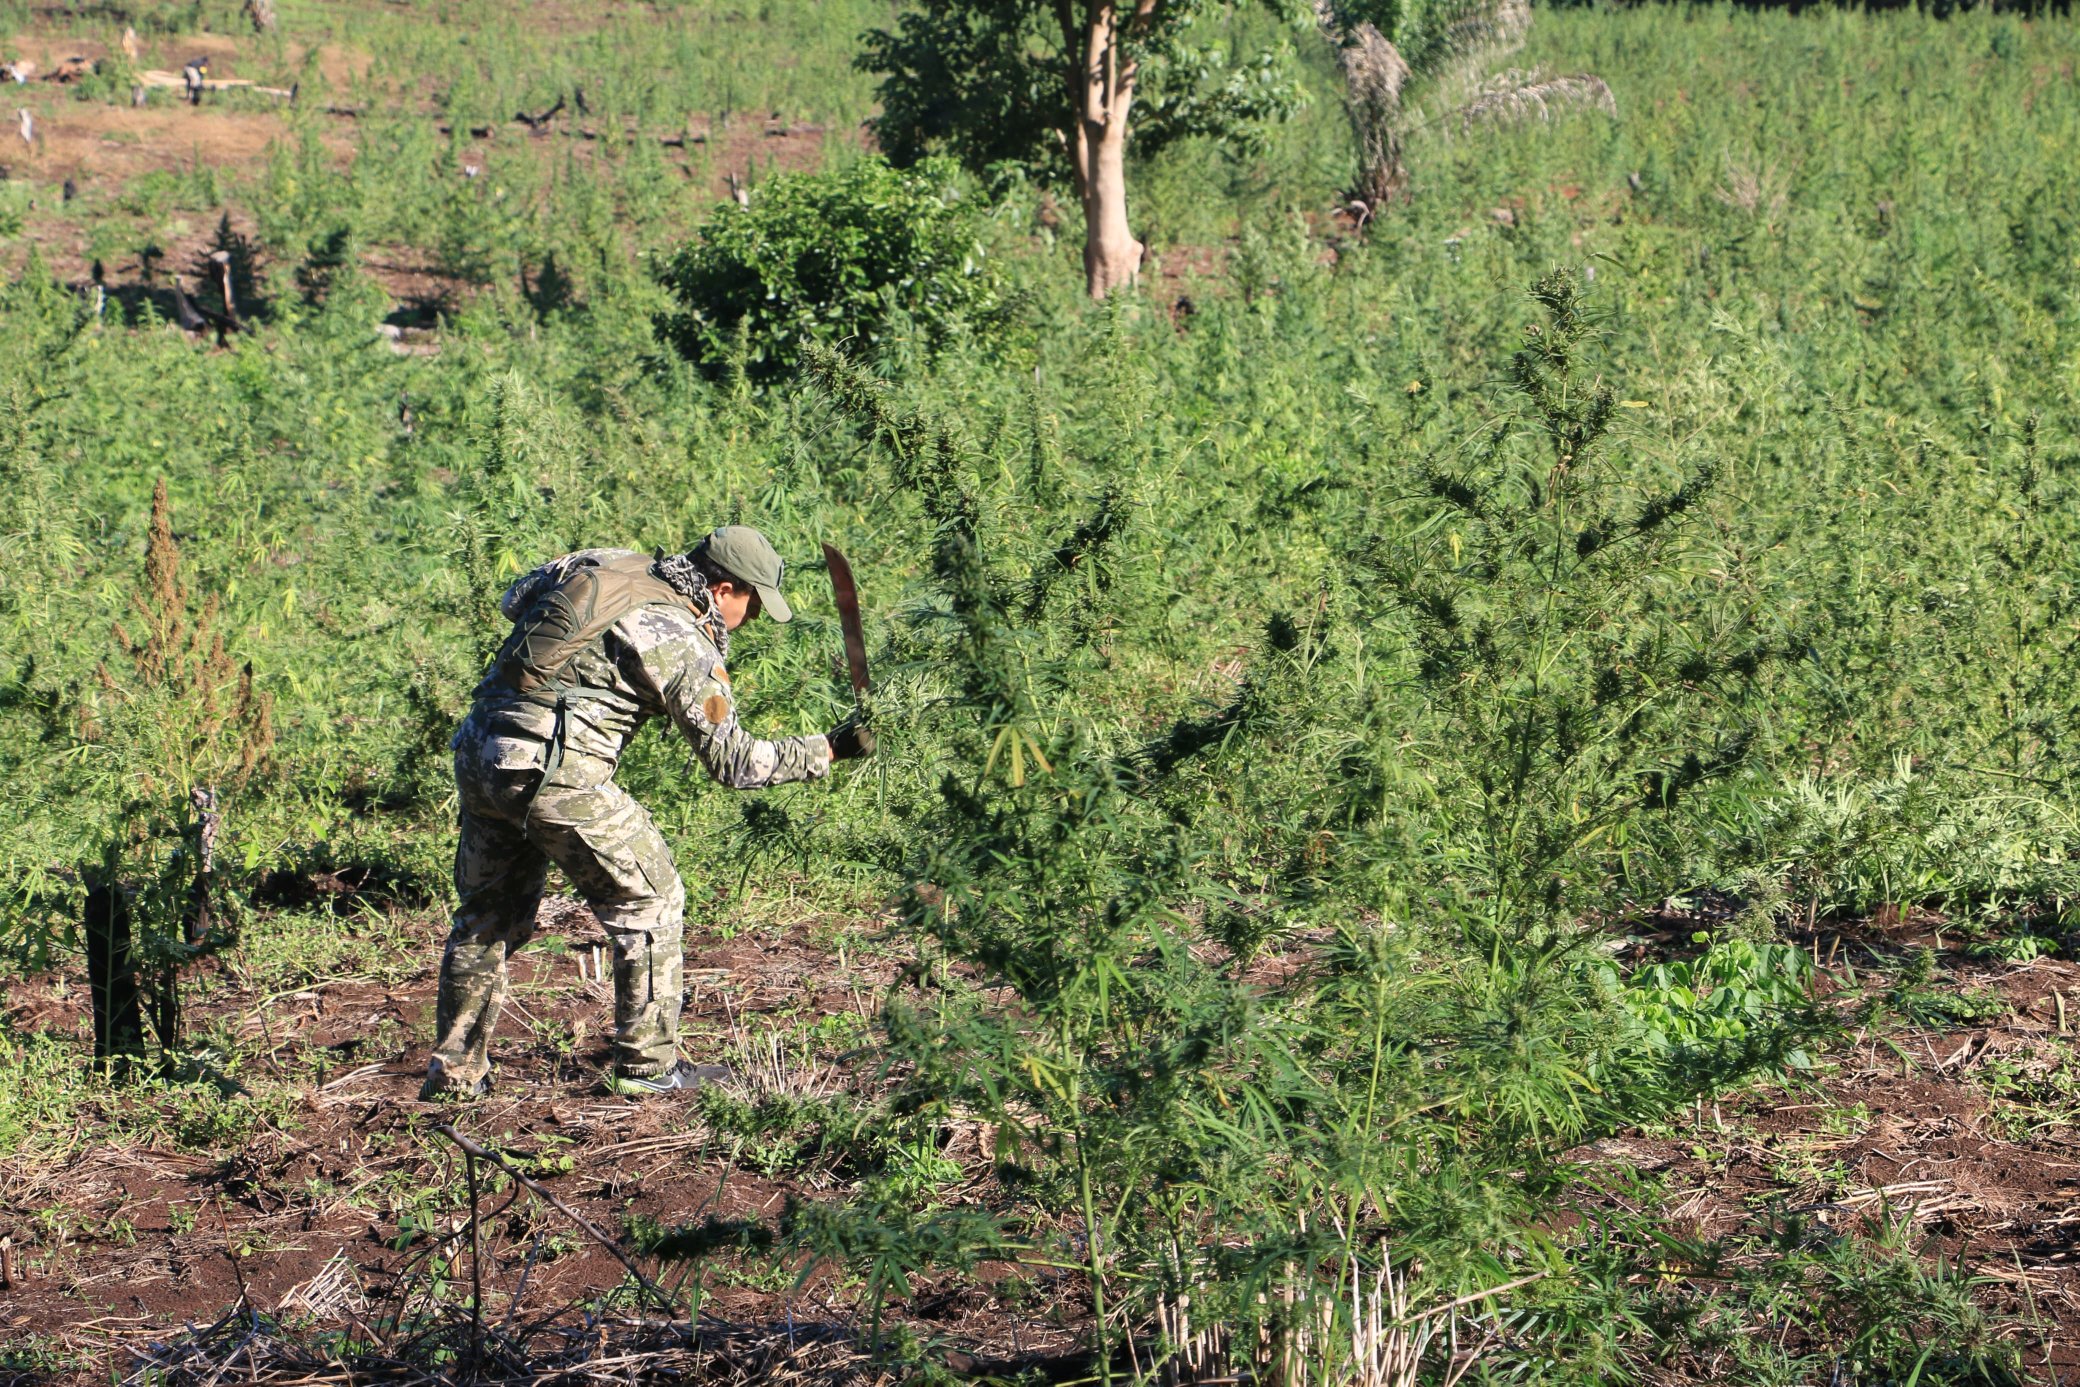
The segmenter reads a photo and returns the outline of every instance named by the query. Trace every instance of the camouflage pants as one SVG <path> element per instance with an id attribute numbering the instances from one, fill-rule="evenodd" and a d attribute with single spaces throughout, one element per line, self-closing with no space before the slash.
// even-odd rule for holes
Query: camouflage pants
<path id="1" fill-rule="evenodd" d="M 456 765 L 461 827 L 454 878 L 460 899 L 443 960 L 429 1083 L 468 1088 L 489 1073 L 488 1044 L 507 991 L 507 957 L 530 938 L 550 865 L 558 866 L 602 922 L 612 941 L 615 959 L 615 1068 L 629 1077 L 656 1075 L 675 1063 L 682 994 L 684 889 L 666 844 L 644 808 L 610 780 L 612 766 L 589 757 L 569 756 L 545 784 L 536 768 L 489 766 L 482 747 L 457 745 Z"/>

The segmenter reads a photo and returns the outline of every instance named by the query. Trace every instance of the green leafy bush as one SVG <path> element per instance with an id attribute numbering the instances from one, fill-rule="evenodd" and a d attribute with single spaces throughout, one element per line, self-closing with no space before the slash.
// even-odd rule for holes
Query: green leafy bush
<path id="1" fill-rule="evenodd" d="M 1716 945 L 1699 958 L 1649 966 L 1627 981 L 1624 1002 L 1656 1048 L 1711 1051 L 1739 1047 L 1755 1034 L 1775 1031 L 1787 1014 L 1807 1004 L 1813 971 L 1806 955 L 1793 945 L 1734 939 Z M 1810 1059 L 1796 1050 L 1786 1057 L 1793 1067 L 1806 1068 Z"/>
<path id="2" fill-rule="evenodd" d="M 658 335 L 681 355 L 713 375 L 736 363 L 752 377 L 771 377 L 793 369 L 802 341 L 859 338 L 877 344 L 904 318 L 917 326 L 935 347 L 1000 303 L 998 279 L 984 255 L 981 207 L 961 199 L 952 162 L 930 159 L 902 171 L 873 156 L 828 173 L 782 175 L 758 186 L 746 205 L 728 204 L 662 267 L 661 278 L 680 306 L 655 318 Z"/>

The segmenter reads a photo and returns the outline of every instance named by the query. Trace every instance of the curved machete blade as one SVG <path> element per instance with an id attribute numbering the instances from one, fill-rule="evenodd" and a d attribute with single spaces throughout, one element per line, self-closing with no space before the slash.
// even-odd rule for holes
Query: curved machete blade
<path id="1" fill-rule="evenodd" d="M 832 584 L 834 596 L 840 617 L 847 664 L 856 699 L 863 699 L 868 691 L 868 672 L 862 621 L 857 590 L 849 561 L 827 541 L 822 546 Z"/>

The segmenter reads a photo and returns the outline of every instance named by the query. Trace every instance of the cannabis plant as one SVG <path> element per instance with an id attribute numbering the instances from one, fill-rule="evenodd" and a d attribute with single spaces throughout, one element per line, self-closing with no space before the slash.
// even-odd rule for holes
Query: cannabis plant
<path id="1" fill-rule="evenodd" d="M 1536 1224 L 1565 1149 L 1782 1057 L 1787 1029 L 1769 1015 L 1736 1032 L 1690 1010 L 1668 978 L 1627 982 L 1597 944 L 1596 919 L 1617 909 L 1612 851 L 1746 755 L 1742 696 L 1769 653 L 1743 612 L 1721 610 L 1684 536 L 1711 474 L 1652 479 L 1605 450 L 1618 400 L 1588 368 L 1596 336 L 1570 276 L 1554 274 L 1534 290 L 1543 315 L 1511 362 L 1524 413 L 1488 431 L 1473 469 L 1435 473 L 1346 556 L 1353 581 L 1327 581 L 1313 606 L 1270 615 L 1232 699 L 1131 740 L 1083 712 L 1102 672 L 1086 637 L 1106 603 L 1107 575 L 1133 562 L 1145 522 L 1124 491 L 1101 493 L 1083 518 L 1021 533 L 960 435 L 829 352 L 810 353 L 814 383 L 889 459 L 889 472 L 927 521 L 925 625 L 910 660 L 935 672 L 934 698 L 910 709 L 939 755 L 937 792 L 903 806 L 884 860 L 901 871 L 901 933 L 918 958 L 880 1017 L 895 1123 L 985 1122 L 1021 1215 L 990 1233 L 991 1255 L 1076 1266 L 1087 1274 L 1097 1367 L 1212 1351 L 1173 1332 L 1182 1320 L 1250 1327 L 1222 1349 L 1285 1377 L 1342 1360 L 1338 1287 L 1413 1255 L 1426 1304 L 1517 1280 L 1557 1254 Z M 1410 856 L 1371 779 L 1395 757 L 1414 757 L 1457 815 L 1448 839 Z M 1424 709 L 1418 741 L 1364 673 L 1358 632 L 1398 636 Z M 1804 976 L 1774 952 L 1715 961 L 1734 997 L 1795 1011 Z M 899 1248 L 950 1258 L 945 1220 L 872 1208 L 904 1230 L 844 1242 L 900 1268 Z M 1275 947 L 1282 982 L 1264 986 L 1254 960 Z M 1383 860 L 1416 878 L 1382 891 Z"/>
<path id="2" fill-rule="evenodd" d="M 83 864 L 85 941 L 94 989 L 97 1054 L 108 1058 L 136 1051 L 141 1045 L 140 1003 L 148 1003 L 155 1040 L 169 1063 L 180 1044 L 180 974 L 189 963 L 229 942 L 230 916 L 213 867 L 225 803 L 265 769 L 273 741 L 272 700 L 227 648 L 217 595 L 198 600 L 183 572 L 164 479 L 153 490 L 142 574 L 111 633 L 115 651 L 67 701 L 81 782 L 74 789 L 82 812 L 103 834 L 99 858 Z"/>
<path id="3" fill-rule="evenodd" d="M 1453 805 L 1468 863 L 1475 937 L 1485 945 L 1538 948 L 1569 938 L 1578 922 L 1617 908 L 1620 863 L 1699 786 L 1737 771 L 1751 754 L 1755 681 L 1785 646 L 1771 641 L 1765 617 L 1728 572 L 1734 559 L 1709 547 L 1695 524 L 1717 475 L 1709 462 L 1681 473 L 1643 465 L 1613 434 L 1620 399 L 1596 365 L 1598 331 L 1572 272 L 1548 273 L 1531 291 L 1541 319 L 1526 326 L 1509 371 L 1521 409 L 1491 421 L 1469 467 L 1417 465 L 1411 514 L 1397 515 L 1351 552 L 1358 609 L 1396 629 L 1408 642 L 1409 666 L 1432 720 L 1420 755 Z"/>
<path id="4" fill-rule="evenodd" d="M 398 771 L 400 780 L 418 796 L 440 793 L 447 780 L 447 744 L 487 661 L 509 629 L 497 603 L 515 575 L 578 547 L 622 542 L 592 533 L 590 525 L 609 511 L 608 499 L 581 474 L 586 452 L 580 432 L 567 413 L 551 403 L 518 372 L 494 377 L 475 429 L 476 455 L 468 471 L 454 483 L 444 525 L 430 526 L 420 542 L 450 558 L 428 596 L 447 639 L 420 638 L 409 645 L 411 665 L 403 693 L 416 731 Z"/>
<path id="5" fill-rule="evenodd" d="M 0 705 L 22 705 L 47 724 L 52 715 L 51 667 L 63 659 L 63 623 L 54 618 L 57 594 L 71 585 L 86 553 L 61 476 L 49 462 L 45 411 L 54 394 L 17 376 L 0 401 L 0 560 L 11 577 L 0 589 L 0 634 L 9 653 L 0 675 Z M 67 864 L 79 841 L 40 810 L 35 795 L 10 795 L 0 827 L 0 901 L 5 901 L 6 928 L 0 928 L 0 951 L 43 968 L 70 932 L 76 895 Z M 19 774 L 47 754 L 32 736 L 21 736 L 7 762 Z"/>
<path id="6" fill-rule="evenodd" d="M 960 438 L 943 422 L 893 409 L 883 389 L 841 358 L 820 350 L 809 357 L 817 384 L 838 407 L 895 454 L 892 467 L 933 525 L 929 557 L 938 663 L 947 683 L 938 718 L 949 758 L 934 798 L 916 806 L 901 902 L 904 934 L 921 950 L 915 977 L 926 989 L 891 993 L 881 1015 L 898 1116 L 912 1122 L 976 1116 L 991 1124 L 997 1166 L 1050 1219 L 1065 1218 L 1076 1231 L 1059 1242 L 1034 1230 L 1021 1241 L 1026 1258 L 1071 1261 L 1088 1273 L 1098 1371 L 1110 1373 L 1115 1327 L 1141 1324 L 1158 1295 L 1203 1272 L 1202 1226 L 1271 1198 L 1291 1066 L 1280 1062 L 1281 1032 L 1259 1024 L 1258 1005 L 1241 977 L 1195 950 L 1192 922 L 1221 893 L 1202 868 L 1213 827 L 1197 828 L 1157 810 L 1162 784 L 1197 755 L 1280 724 L 1267 714 L 1245 729 L 1186 721 L 1144 745 L 1124 744 L 1076 710 L 1090 645 L 1048 636 L 1082 623 L 1076 608 L 1103 601 L 1108 557 L 1132 540 L 1133 513 L 1119 493 L 1101 494 L 1083 519 L 1033 542 L 990 522 Z"/>

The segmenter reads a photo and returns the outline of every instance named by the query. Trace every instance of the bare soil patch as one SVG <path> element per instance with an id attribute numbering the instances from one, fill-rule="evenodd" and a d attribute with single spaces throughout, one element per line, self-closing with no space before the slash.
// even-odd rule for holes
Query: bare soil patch
<path id="1" fill-rule="evenodd" d="M 16 154 L 10 165 L 11 176 L 55 187 L 67 179 L 111 193 L 144 174 L 211 167 L 244 172 L 263 159 L 286 128 L 281 116 L 263 112 L 166 104 L 163 94 L 158 105 L 123 107 L 67 99 L 29 98 L 39 138 L 32 149 Z M 343 161 L 351 157 L 355 143 L 342 133 L 326 132 L 327 147 Z"/>
<path id="2" fill-rule="evenodd" d="M 1827 985 L 1883 989 L 1907 949 L 1938 948 L 1945 968 L 1937 988 L 1973 998 L 1993 1014 L 1968 1024 L 1877 1025 L 1822 1062 L 1811 1084 L 1759 1090 L 1698 1110 L 1688 1130 L 1672 1135 L 1624 1134 L 1578 1152 L 1592 1177 L 1597 1166 L 1644 1173 L 1666 1182 L 1659 1202 L 1671 1234 L 1701 1243 L 1802 1219 L 1809 1239 L 1877 1232 L 1882 1222 L 1905 1223 L 1918 1251 L 1988 1280 L 1986 1299 L 2020 1328 L 2031 1372 L 2064 1381 L 2080 1368 L 2080 1131 L 2056 1093 L 2080 1020 L 2080 965 L 2048 958 L 2013 964 L 1978 960 L 1947 949 L 1938 919 L 1823 929 L 1807 941 L 1835 966 L 1823 975 Z"/>
<path id="3" fill-rule="evenodd" d="M 454 1202 L 463 1156 L 433 1130 L 442 1121 L 520 1160 L 536 1159 L 535 1176 L 595 1225 L 618 1235 L 636 1218 L 673 1226 L 706 1218 L 776 1220 L 789 1198 L 829 1199 L 850 1181 L 825 1163 L 770 1176 L 733 1156 L 731 1139 L 705 1129 L 684 1097 L 631 1101 L 599 1092 L 612 1025 L 610 987 L 588 976 L 607 940 L 588 910 L 552 900 L 543 928 L 568 942 L 567 953 L 534 948 L 515 958 L 512 1000 L 494 1046 L 496 1090 L 469 1107 L 418 1102 L 436 986 L 440 921 L 429 917 L 413 975 L 395 986 L 348 978 L 269 997 L 220 976 L 191 1026 L 230 1034 L 265 1057 L 253 1086 L 295 1075 L 295 1109 L 266 1117 L 235 1150 L 203 1153 L 168 1142 L 85 1138 L 64 1160 L 23 1163 L 0 1175 L 0 1236 L 11 1237 L 23 1275 L 0 1296 L 0 1335 L 48 1344 L 64 1358 L 119 1366 L 185 1324 L 207 1324 L 235 1304 L 287 1322 L 317 1318 L 351 1328 L 427 1292 L 427 1255 L 468 1225 L 466 1201 Z M 866 1008 L 895 975 L 894 963 L 838 959 L 796 940 L 692 940 L 684 1028 L 690 1055 L 713 1058 L 744 1037 L 782 1033 Z M 526 1277 L 521 1317 L 556 1314 L 625 1283 L 624 1266 L 557 1210 L 511 1190 L 481 1199 L 482 1280 L 502 1316 Z M 793 1270 L 726 1262 L 703 1302 L 704 1323 L 807 1329 L 848 1343 L 858 1326 L 848 1293 L 828 1270 L 795 1287 Z M 928 1278 L 909 1311 L 934 1333 L 1016 1354 L 1073 1350 L 1078 1316 L 1044 1289 L 1016 1316 L 976 1289 L 935 1291 Z M 51 1031 L 80 1044 L 90 1029 L 84 976 L 44 975 L 15 985 L 0 1004 L 19 1031 Z M 945 1154 L 984 1176 L 989 1153 L 954 1141 Z M 413 1237 L 412 1192 L 425 1191 L 430 1228 Z M 315 1295 L 327 1316 L 306 1313 Z"/>
<path id="4" fill-rule="evenodd" d="M 73 1361 L 122 1366 L 187 1323 L 207 1325 L 235 1303 L 284 1323 L 369 1321 L 427 1293 L 429 1252 L 455 1249 L 468 1223 L 460 1153 L 433 1131 L 442 1120 L 523 1162 L 571 1208 L 618 1236 L 634 1218 L 681 1225 L 708 1216 L 773 1221 L 790 1199 L 832 1199 L 853 1179 L 837 1160 L 761 1171 L 756 1153 L 703 1125 L 688 1101 L 602 1097 L 611 992 L 593 970 L 606 936 L 580 905 L 551 901 L 543 925 L 566 949 L 532 948 L 515 959 L 513 1004 L 495 1046 L 497 1089 L 465 1109 L 417 1102 L 432 1009 L 441 921 L 425 914 L 411 976 L 393 985 L 348 977 L 269 997 L 220 976 L 194 1025 L 230 1033 L 297 1097 L 230 1152 L 83 1135 L 68 1158 L 0 1172 L 0 1209 L 27 1277 L 0 1300 L 0 1330 L 56 1346 Z M 1985 1296 L 2020 1327 L 2035 1371 L 2071 1374 L 2080 1358 L 2080 1134 L 2059 1117 L 2033 1117 L 2010 1098 L 2059 1073 L 2080 1009 L 2080 968 L 2068 962 L 1978 963 L 1950 953 L 1944 985 L 2000 1006 L 1978 1024 L 1877 1029 L 1823 1062 L 1811 1084 L 1755 1091 L 1698 1110 L 1687 1131 L 1623 1134 L 1580 1151 L 1584 1214 L 1609 1197 L 1602 1175 L 1634 1171 L 1663 1182 L 1659 1207 L 1673 1235 L 1703 1242 L 1797 1215 L 1825 1236 L 1906 1220 L 1920 1249 L 1986 1277 Z M 863 1018 L 897 973 L 895 960 L 832 956 L 793 931 L 781 937 L 691 940 L 686 1025 L 689 1054 L 716 1055 L 748 1036 L 800 1032 L 830 1018 Z M 824 1369 L 857 1364 L 861 1318 L 852 1292 L 827 1268 L 795 1285 L 796 1269 L 725 1257 L 712 1265 L 699 1325 L 618 1322 L 597 1351 L 700 1356 L 735 1343 L 715 1364 L 761 1362 L 748 1344 L 813 1346 Z M 623 1265 L 553 1208 L 510 1193 L 480 1198 L 481 1274 L 493 1312 L 542 1327 L 626 1283 Z M 1075 1352 L 1082 1329 L 1073 1280 L 1017 1277 L 972 1283 L 924 1279 L 896 1316 L 975 1363 L 1026 1363 Z M 1821 937 L 1833 981 L 1876 987 L 1904 948 L 1930 939 L 1927 923 Z M 82 1036 L 84 979 L 43 976 L 14 985 L 4 1004 L 16 1029 Z M 943 1154 L 966 1172 L 951 1198 L 993 1200 L 987 1144 L 952 1134 Z M 868 1084 L 835 1044 L 818 1056 L 828 1083 Z"/>

